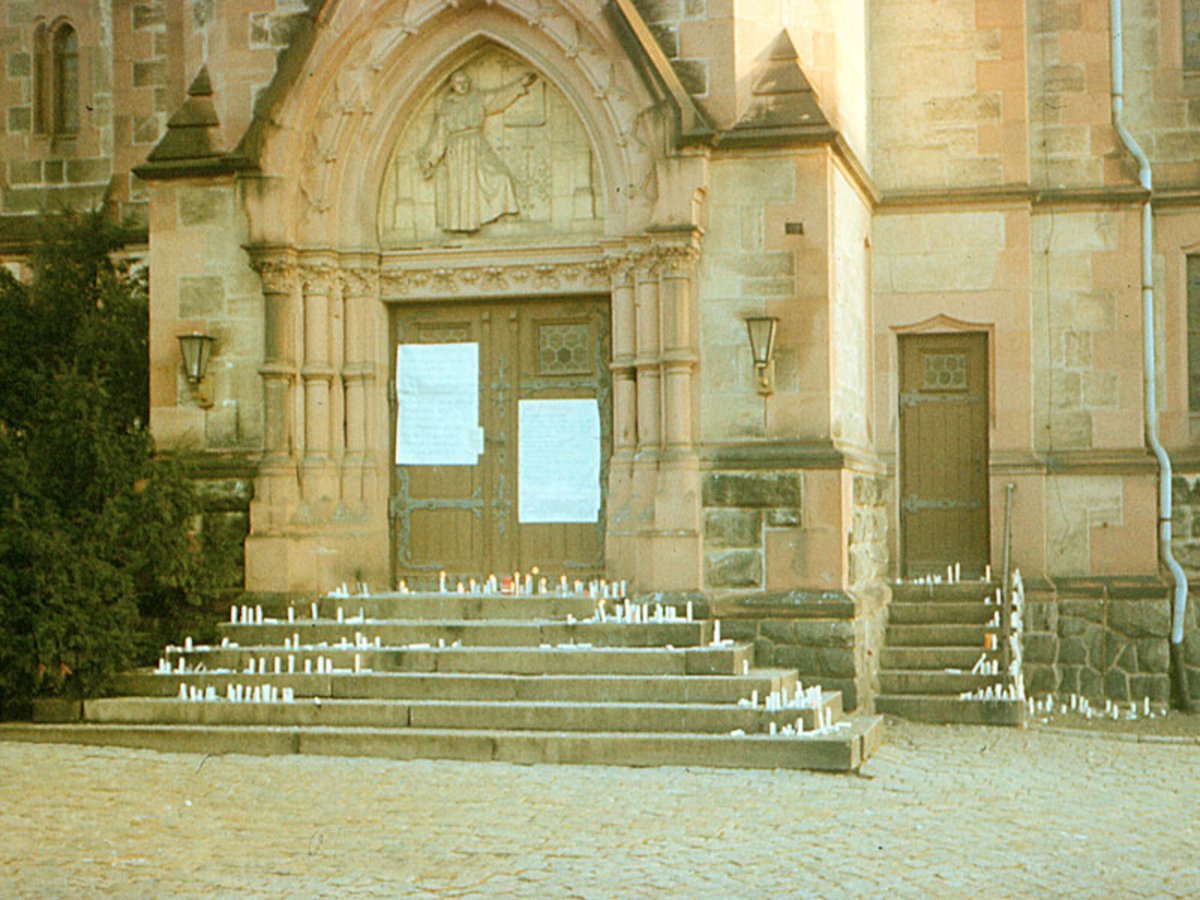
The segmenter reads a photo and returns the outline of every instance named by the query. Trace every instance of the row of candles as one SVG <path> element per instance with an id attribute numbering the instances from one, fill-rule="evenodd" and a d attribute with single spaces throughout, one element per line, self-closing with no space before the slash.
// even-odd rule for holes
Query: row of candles
<path id="1" fill-rule="evenodd" d="M 1031 697 L 1027 700 L 1030 716 L 1049 716 L 1057 713 L 1062 715 L 1077 714 L 1088 718 L 1109 718 L 1115 721 L 1121 718 L 1132 721 L 1142 717 L 1154 718 L 1167 714 L 1166 708 L 1152 709 L 1150 697 L 1144 697 L 1141 702 L 1130 701 L 1125 709 L 1118 703 L 1106 698 L 1103 710 L 1093 706 L 1090 700 L 1085 696 L 1072 693 L 1068 698 L 1057 698 L 1052 694 L 1045 695 L 1040 701 Z"/>
<path id="2" fill-rule="evenodd" d="M 224 701 L 240 703 L 293 703 L 295 699 L 294 689 L 290 687 L 280 688 L 272 684 L 250 685 L 227 683 Z M 219 696 L 215 687 L 211 685 L 202 690 L 196 687 L 181 684 L 177 699 L 187 702 L 219 702 Z"/>
<path id="3" fill-rule="evenodd" d="M 768 722 L 768 735 L 772 737 L 781 736 L 790 736 L 806 738 L 817 738 L 841 730 L 851 728 L 850 722 L 844 721 L 834 722 L 831 709 L 825 708 L 817 711 L 817 720 L 814 728 L 806 730 L 803 718 L 798 716 L 794 724 L 788 723 L 780 727 L 778 723 L 774 721 Z M 732 737 L 745 737 L 747 733 L 744 729 L 738 728 L 729 732 Z"/>
<path id="4" fill-rule="evenodd" d="M 790 709 L 820 709 L 824 707 L 824 698 L 821 686 L 817 685 L 805 689 L 802 682 L 798 681 L 795 690 L 790 695 L 786 689 L 770 692 L 764 699 L 764 709 L 770 713 Z M 759 701 L 759 691 L 753 690 L 749 699 L 744 698 L 738 701 L 738 707 L 757 709 Z"/>
<path id="5" fill-rule="evenodd" d="M 945 576 L 938 574 L 925 574 L 908 579 L 899 578 L 898 583 L 903 584 L 907 583 L 931 586 L 943 584 L 955 584 L 962 583 L 961 570 L 961 563 L 957 563 L 947 566 Z M 992 581 L 992 572 L 990 564 L 986 564 L 983 575 L 978 581 L 986 583 Z"/>

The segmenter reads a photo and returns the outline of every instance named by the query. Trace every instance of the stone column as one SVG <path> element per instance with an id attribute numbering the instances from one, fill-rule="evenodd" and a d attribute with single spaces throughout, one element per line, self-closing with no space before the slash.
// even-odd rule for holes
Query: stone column
<path id="1" fill-rule="evenodd" d="M 636 270 L 636 353 L 634 361 L 637 383 L 637 454 L 642 457 L 657 457 L 662 445 L 661 408 L 661 368 L 659 314 L 659 285 L 655 258 L 646 256 L 639 260 Z"/>
<path id="2" fill-rule="evenodd" d="M 348 507 L 357 507 L 367 500 L 364 478 L 370 467 L 370 430 L 368 412 L 368 396 L 375 379 L 375 367 L 372 359 L 373 337 L 370 325 L 371 306 L 377 295 L 377 272 L 366 269 L 348 269 L 341 272 L 344 308 L 344 333 L 342 379 L 344 387 L 344 412 L 345 454 L 342 482 L 342 500 Z"/>
<path id="3" fill-rule="evenodd" d="M 613 437 L 614 445 L 614 460 L 630 461 L 638 443 L 638 413 L 636 361 L 637 315 L 632 264 L 627 258 L 617 258 L 610 263 L 612 291 L 612 362 L 614 409 Z"/>
<path id="4" fill-rule="evenodd" d="M 303 364 L 300 371 L 304 392 L 304 435 L 303 458 L 305 500 L 332 500 L 334 492 L 329 470 L 331 439 L 330 390 L 335 373 L 330 359 L 330 298 L 333 288 L 333 269 L 323 265 L 307 265 L 300 270 L 303 286 Z"/>
<path id="5" fill-rule="evenodd" d="M 638 440 L 637 417 L 638 413 L 636 355 L 637 319 L 633 263 L 627 256 L 615 256 L 608 260 L 611 288 L 613 407 L 613 453 L 609 468 L 606 534 L 606 568 L 612 578 L 634 578 L 636 570 L 636 518 L 632 515 L 633 469 Z"/>
<path id="6" fill-rule="evenodd" d="M 693 370 L 697 364 L 698 354 L 693 340 L 692 275 L 695 251 L 691 246 L 666 250 L 661 266 L 662 278 L 661 294 L 664 385 L 664 409 L 665 443 L 669 455 L 687 452 L 694 444 L 693 409 Z"/>
<path id="7" fill-rule="evenodd" d="M 290 392 L 295 376 L 295 367 L 291 344 L 292 320 L 291 314 L 292 294 L 295 282 L 295 269 L 290 263 L 276 260 L 257 261 L 255 266 L 262 280 L 264 300 L 264 340 L 263 361 L 258 370 L 263 380 L 264 394 L 264 463 L 285 464 L 292 451 L 292 438 L 288 413 Z"/>
<path id="8" fill-rule="evenodd" d="M 659 467 L 654 506 L 653 568 L 657 587 L 670 590 L 699 589 L 702 580 L 701 501 L 699 462 L 695 439 L 694 411 L 697 385 L 694 373 L 698 358 L 695 337 L 694 311 L 692 307 L 694 262 L 696 250 L 692 239 L 681 243 L 659 244 L 658 253 L 661 362 L 663 374 L 663 406 L 662 410 L 664 454 Z"/>

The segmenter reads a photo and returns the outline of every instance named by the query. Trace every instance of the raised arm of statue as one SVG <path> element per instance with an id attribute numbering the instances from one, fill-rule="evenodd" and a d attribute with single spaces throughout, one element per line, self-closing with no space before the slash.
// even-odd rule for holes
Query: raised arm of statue
<path id="1" fill-rule="evenodd" d="M 489 114 L 499 113 L 505 110 L 519 99 L 527 94 L 530 88 L 537 78 L 536 72 L 526 72 L 520 78 L 492 90 L 482 92 L 485 111 Z"/>

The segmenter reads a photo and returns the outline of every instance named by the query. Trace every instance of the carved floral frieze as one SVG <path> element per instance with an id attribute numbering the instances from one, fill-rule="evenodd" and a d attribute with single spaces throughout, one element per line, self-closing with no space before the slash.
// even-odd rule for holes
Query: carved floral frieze
<path id="1" fill-rule="evenodd" d="M 380 295 L 382 299 L 475 297 L 519 294 L 526 295 L 605 293 L 609 290 L 610 280 L 607 263 L 602 259 L 581 262 L 466 266 L 386 268 L 380 274 Z"/>

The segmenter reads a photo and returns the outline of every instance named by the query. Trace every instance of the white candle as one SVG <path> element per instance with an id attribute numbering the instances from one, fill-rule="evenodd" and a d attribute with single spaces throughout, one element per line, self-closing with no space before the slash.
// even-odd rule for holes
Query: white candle
<path id="1" fill-rule="evenodd" d="M 311 658 L 306 658 L 304 661 L 304 670 L 305 674 L 312 674 L 312 662 Z"/>
<path id="2" fill-rule="evenodd" d="M 444 593 L 446 586 L 446 571 L 439 571 L 439 591 Z"/>
<path id="3" fill-rule="evenodd" d="M 263 620 L 263 610 L 261 605 L 256 605 L 255 610 L 255 624 L 262 624 Z"/>
<path id="4" fill-rule="evenodd" d="M 236 605 L 231 605 L 230 612 L 230 624 L 236 624 L 237 620 L 238 610 Z"/>
<path id="5" fill-rule="evenodd" d="M 990 564 L 986 564 L 985 567 L 984 582 L 991 582 L 991 568 Z"/>
<path id="6" fill-rule="evenodd" d="M 686 620 L 690 622 L 693 620 L 693 601 L 687 601 L 686 606 Z"/>
<path id="7" fill-rule="evenodd" d="M 354 656 L 354 672 L 357 673 L 361 671 L 361 656 L 357 652 Z"/>
<path id="8" fill-rule="evenodd" d="M 318 618 L 318 605 L 315 601 L 311 605 L 311 617 L 315 622 Z"/>
<path id="9" fill-rule="evenodd" d="M 336 611 L 336 621 L 340 624 L 344 622 L 344 612 L 343 607 L 339 606 Z"/>
<path id="10" fill-rule="evenodd" d="M 742 671 L 743 676 L 748 675 L 749 669 L 749 660 L 743 660 Z"/>
<path id="11" fill-rule="evenodd" d="M 281 674 L 281 659 L 277 655 L 274 659 L 274 674 Z"/>
<path id="12" fill-rule="evenodd" d="M 294 674 L 295 670 L 295 655 L 289 655 L 288 660 L 288 674 Z"/>
<path id="13" fill-rule="evenodd" d="M 287 621 L 290 623 L 294 622 L 295 612 L 294 605 L 289 605 L 287 612 Z"/>
<path id="14" fill-rule="evenodd" d="M 769 734 L 774 737 L 777 733 L 777 724 L 774 720 L 769 723 Z"/>
<path id="15" fill-rule="evenodd" d="M 954 566 L 954 580 L 957 584 L 961 579 L 961 564 L 956 562 Z"/>
<path id="16" fill-rule="evenodd" d="M 721 642 L 721 638 L 720 619 L 714 619 L 713 632 L 714 636 L 713 639 L 713 643 L 719 645 Z"/>
<path id="17" fill-rule="evenodd" d="M 752 708 L 757 708 L 758 704 L 758 690 L 752 690 L 751 699 L 751 704 Z"/>

